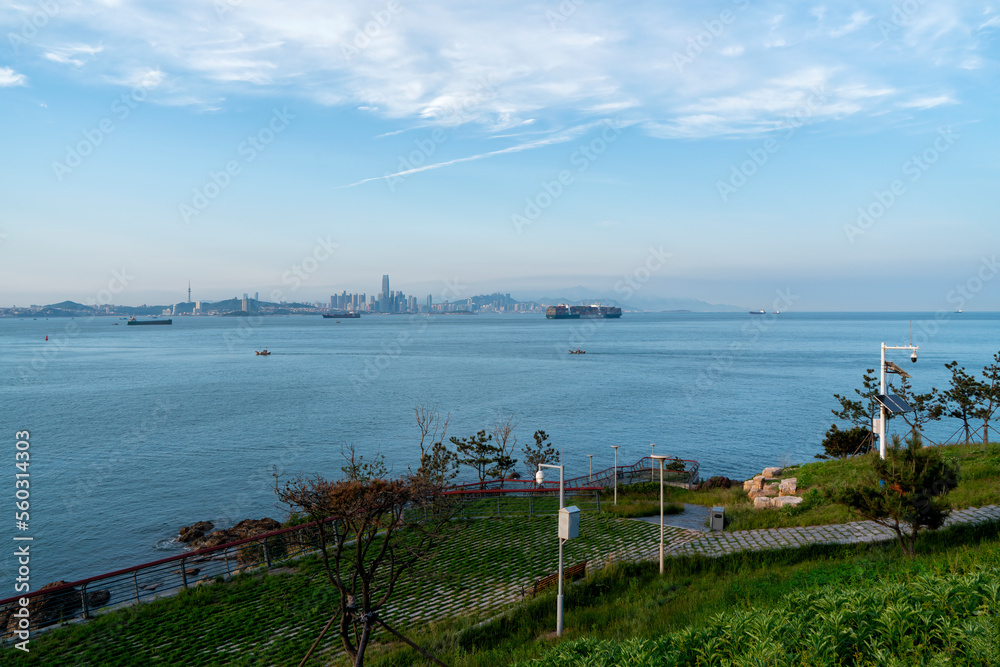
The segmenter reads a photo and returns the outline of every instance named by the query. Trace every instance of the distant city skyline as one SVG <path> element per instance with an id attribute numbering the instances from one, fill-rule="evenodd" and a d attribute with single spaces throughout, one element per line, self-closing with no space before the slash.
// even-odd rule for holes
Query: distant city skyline
<path id="1" fill-rule="evenodd" d="M 386 5 L 383 1 L 311 6 L 179 1 L 165 7 L 83 1 L 55 6 L 11 5 L 0 17 L 5 38 L 0 49 L 0 119 L 7 128 L 0 170 L 4 205 L 0 228 L 0 305 L 111 298 L 117 303 L 178 302 L 191 278 L 194 299 L 218 300 L 252 289 L 291 300 L 320 301 L 341 290 L 371 295 L 388 268 L 397 290 L 422 297 L 506 292 L 528 300 L 575 289 L 642 307 L 682 300 L 764 309 L 783 292 L 796 296 L 790 310 L 1000 310 L 995 189 L 1000 131 L 996 93 L 1000 7 L 996 2 L 816 5 L 778 1 L 623 5 L 604 0 L 471 6 L 451 0 Z"/>

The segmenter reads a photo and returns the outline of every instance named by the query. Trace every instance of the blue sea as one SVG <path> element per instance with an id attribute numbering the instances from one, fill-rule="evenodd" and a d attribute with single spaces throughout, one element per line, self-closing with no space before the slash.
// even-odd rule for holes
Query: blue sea
<path id="1" fill-rule="evenodd" d="M 226 527 L 244 518 L 285 517 L 274 496 L 274 473 L 339 476 L 344 447 L 353 445 L 368 458 L 380 452 L 396 474 L 417 466 L 419 433 L 413 416 L 416 404 L 436 405 L 450 420 L 448 436 L 470 436 L 503 415 L 514 414 L 519 444 L 542 428 L 561 452 L 569 476 L 587 474 L 590 453 L 595 470 L 612 466 L 614 445 L 620 445 L 619 462 L 631 464 L 652 451 L 700 461 L 702 474 L 745 478 L 765 467 L 812 461 L 832 420 L 833 393 L 852 393 L 866 368 L 878 368 L 879 344 L 920 344 L 919 363 L 911 364 L 904 350 L 888 356 L 911 372 L 918 391 L 947 385 L 946 361 L 957 360 L 976 374 L 1000 348 L 999 313 L 787 313 L 776 315 L 690 313 L 626 314 L 619 320 L 550 321 L 539 315 L 375 315 L 337 321 L 314 316 L 252 318 L 174 317 L 172 326 L 129 327 L 119 318 L 0 319 L 0 433 L 7 462 L 0 480 L 10 504 L 4 535 L 32 535 L 32 590 L 54 580 L 73 580 L 161 558 L 181 551 L 171 540 L 180 526 L 206 519 Z M 23 533 L 14 528 L 15 431 L 30 431 L 30 525 Z M 9 548 L 0 564 L 1 598 L 13 595 L 14 561 Z M 935 439 L 949 438 L 959 425 L 942 421 L 927 432 Z M 268 358 L 253 354 L 263 346 L 273 352 Z"/>

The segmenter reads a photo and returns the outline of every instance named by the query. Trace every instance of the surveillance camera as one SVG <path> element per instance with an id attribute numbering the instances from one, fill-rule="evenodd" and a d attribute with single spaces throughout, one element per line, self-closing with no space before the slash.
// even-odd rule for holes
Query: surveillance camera
<path id="1" fill-rule="evenodd" d="M 536 473 L 535 478 L 536 483 L 541 484 L 542 484 L 544 479 L 544 475 L 543 471 L 539 469 Z"/>
<path id="2" fill-rule="evenodd" d="M 916 351 L 913 351 L 910 357 L 911 361 L 911 362 L 916 363 L 917 359 L 917 355 Z"/>

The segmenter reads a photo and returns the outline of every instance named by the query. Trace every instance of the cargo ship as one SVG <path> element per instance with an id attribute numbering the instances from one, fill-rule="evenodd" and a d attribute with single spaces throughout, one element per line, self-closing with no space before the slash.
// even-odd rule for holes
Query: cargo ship
<path id="1" fill-rule="evenodd" d="M 141 321 L 137 320 L 133 317 L 127 321 L 127 325 L 169 325 L 173 324 L 171 319 L 159 320 L 147 320 Z"/>
<path id="2" fill-rule="evenodd" d="M 617 307 L 596 305 L 582 306 L 555 305 L 557 306 L 549 306 L 546 311 L 546 318 L 551 319 L 616 319 L 621 317 L 622 313 L 621 308 Z"/>
<path id="3" fill-rule="evenodd" d="M 360 318 L 360 313 L 352 312 L 341 312 L 343 313 L 322 314 L 322 318 L 334 318 L 338 319 L 345 318 Z"/>

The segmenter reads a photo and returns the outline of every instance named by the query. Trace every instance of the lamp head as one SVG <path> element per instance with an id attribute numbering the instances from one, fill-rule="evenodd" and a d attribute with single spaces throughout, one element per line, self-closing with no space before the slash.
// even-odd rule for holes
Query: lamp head
<path id="1" fill-rule="evenodd" d="M 540 469 L 536 472 L 535 476 L 535 480 L 537 484 L 542 484 L 544 480 L 544 475 L 543 471 Z"/>
<path id="2" fill-rule="evenodd" d="M 911 362 L 916 363 L 917 359 L 917 353 L 915 350 L 911 353 L 910 358 Z"/>

